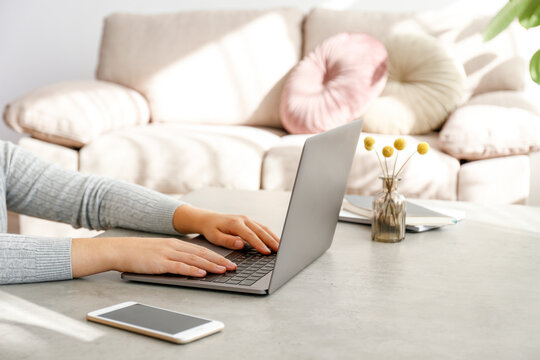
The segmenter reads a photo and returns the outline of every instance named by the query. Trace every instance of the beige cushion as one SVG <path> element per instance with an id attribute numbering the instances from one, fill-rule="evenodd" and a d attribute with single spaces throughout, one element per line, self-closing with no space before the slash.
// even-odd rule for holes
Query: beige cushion
<path id="1" fill-rule="evenodd" d="M 389 77 L 381 96 L 375 99 L 363 116 L 364 120 L 364 130 L 368 132 L 391 134 L 422 134 L 439 129 L 449 114 L 463 101 L 465 94 L 465 74 L 462 65 L 455 61 L 440 42 L 431 36 L 414 34 L 397 34 L 389 37 L 384 41 L 388 54 Z"/>
<path id="2" fill-rule="evenodd" d="M 432 149 L 424 156 L 415 155 L 408 163 L 403 173 L 403 179 L 400 183 L 399 188 L 406 196 L 413 198 L 420 198 L 452 200 L 456 199 L 457 178 L 460 164 L 457 160 L 437 150 L 437 134 L 434 133 L 420 137 L 404 136 L 408 143 L 407 148 L 401 155 L 410 153 L 420 141 L 427 141 L 432 145 Z M 262 176 L 262 188 L 268 190 L 292 190 L 303 144 L 308 135 L 287 135 L 269 150 L 264 160 Z M 372 152 L 368 152 L 361 145 L 365 136 L 374 136 L 378 150 L 384 145 L 391 145 L 396 136 L 364 133 L 361 137 L 356 153 L 348 183 L 347 192 L 353 194 L 371 195 L 380 191 L 382 187 L 381 182 L 378 178 L 381 172 L 376 155 Z M 399 165 L 406 157 L 402 156 L 398 163 Z"/>
<path id="3" fill-rule="evenodd" d="M 256 190 L 260 188 L 260 179 L 262 159 L 267 149 L 277 142 L 282 132 L 260 128 L 240 126 L 225 126 L 174 124 L 152 124 L 106 134 L 80 150 L 80 171 L 104 175 L 143 185 L 161 192 L 181 194 L 204 187 L 218 187 Z"/>
<path id="4" fill-rule="evenodd" d="M 221 11 L 198 11 L 156 15 L 114 14 L 105 19 L 97 78 L 116 82 L 137 90 L 143 94 L 149 101 L 153 121 L 219 124 L 244 124 L 280 127 L 278 106 L 285 75 L 300 59 L 302 11 L 294 9 L 275 10 Z"/>
<path id="5" fill-rule="evenodd" d="M 514 22 L 511 26 L 490 42 L 483 42 L 482 33 L 492 16 L 479 16 L 446 10 L 417 13 L 382 13 L 353 10 L 340 11 L 316 8 L 307 16 L 304 29 L 305 36 L 304 55 L 316 47 L 315 46 L 334 34 L 346 31 L 364 32 L 382 40 L 392 34 L 401 33 L 420 33 L 434 36 L 450 49 L 466 70 L 468 91 L 472 94 L 501 90 L 522 90 L 528 77 L 527 66 L 530 55 L 529 42 L 534 44 L 536 40 L 533 34 L 529 33 Z"/>
<path id="6" fill-rule="evenodd" d="M 119 85 L 102 81 L 85 81 L 55 84 L 38 89 L 7 105 L 4 114 L 4 119 L 6 123 L 18 132 L 26 132 L 36 138 L 62 145 L 73 147 L 80 147 L 94 139 L 100 135 L 113 130 L 135 125 L 144 124 L 149 121 L 149 110 L 145 99 L 137 92 Z"/>
<path id="7" fill-rule="evenodd" d="M 540 150 L 540 117 L 522 107 L 534 110 L 533 105 L 527 106 L 527 102 L 518 96 L 506 98 L 500 94 L 486 95 L 476 98 L 472 98 L 469 103 L 455 111 L 445 124 L 440 133 L 441 146 L 446 152 L 459 159 L 473 160 L 520 154 L 526 154 L 530 152 Z"/>
<path id="8" fill-rule="evenodd" d="M 517 203 L 522 204 L 526 203 L 530 190 L 530 164 L 528 156 L 520 155 L 522 156 L 512 156 L 500 158 L 474 161 L 463 164 L 459 173 L 458 200 L 465 201 L 479 202 L 489 204 Z"/>

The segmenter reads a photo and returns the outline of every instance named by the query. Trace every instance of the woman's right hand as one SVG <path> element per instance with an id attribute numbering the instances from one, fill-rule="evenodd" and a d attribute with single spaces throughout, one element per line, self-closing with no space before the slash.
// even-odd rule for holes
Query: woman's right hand
<path id="1" fill-rule="evenodd" d="M 113 238 L 81 238 L 72 240 L 72 273 L 74 278 L 85 276 L 109 270 L 113 270 L 146 274 L 155 274 L 170 273 L 198 277 L 204 277 L 207 272 L 218 273 L 236 269 L 236 265 L 217 253 L 200 246 L 184 241 L 172 238 L 155 238 L 117 237 Z"/>

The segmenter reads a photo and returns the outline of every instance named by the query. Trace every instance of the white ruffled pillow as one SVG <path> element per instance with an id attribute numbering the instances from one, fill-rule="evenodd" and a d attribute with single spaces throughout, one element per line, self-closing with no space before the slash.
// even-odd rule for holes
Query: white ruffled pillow
<path id="1" fill-rule="evenodd" d="M 462 65 L 453 59 L 442 44 L 432 37 L 427 35 L 402 34 L 389 37 L 384 43 L 388 52 L 389 78 L 381 96 L 372 103 L 364 115 L 364 131 L 368 132 L 390 134 L 423 134 L 440 128 L 450 113 L 462 102 L 466 92 L 466 76 Z"/>

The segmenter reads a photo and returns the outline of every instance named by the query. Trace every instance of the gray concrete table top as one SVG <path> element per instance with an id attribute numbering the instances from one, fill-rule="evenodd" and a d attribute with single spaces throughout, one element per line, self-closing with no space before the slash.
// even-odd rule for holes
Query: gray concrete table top
<path id="1" fill-rule="evenodd" d="M 270 296 L 247 295 L 122 281 L 118 273 L 110 272 L 70 281 L 2 286 L 0 290 L 0 358 L 79 359 L 454 359 L 540 359 L 540 208 L 515 205 L 485 206 L 457 202 L 423 201 L 423 203 L 466 211 L 466 219 L 456 225 L 419 234 L 407 233 L 405 240 L 397 244 L 374 243 L 370 239 L 369 226 L 339 223 L 332 247 L 315 262 Z M 89 311 L 130 300 L 223 321 L 226 327 L 223 332 L 186 345 L 178 345 L 86 321 L 85 316 Z M 222 211 L 246 214 L 270 225 L 279 235 L 289 197 L 287 192 L 259 192 L 206 189 L 189 194 L 186 199 L 196 205 Z M 108 236 L 134 235 L 130 231 L 112 230 L 104 234 Z"/>

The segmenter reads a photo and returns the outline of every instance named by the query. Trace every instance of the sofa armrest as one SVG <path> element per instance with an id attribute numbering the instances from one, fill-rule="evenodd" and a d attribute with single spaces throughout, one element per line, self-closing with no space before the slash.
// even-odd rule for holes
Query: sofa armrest
<path id="1" fill-rule="evenodd" d="M 531 178 L 530 187 L 530 193 L 529 198 L 528 205 L 536 206 L 540 206 L 540 151 L 529 153 Z"/>
<path id="2" fill-rule="evenodd" d="M 474 97 L 470 101 L 459 108 L 452 114 L 441 129 L 439 137 L 441 148 L 454 157 L 463 160 L 478 160 L 510 155 L 526 154 L 540 150 L 540 116 L 534 103 L 530 103 L 526 95 L 518 92 L 505 91 L 488 93 Z"/>
<path id="3" fill-rule="evenodd" d="M 78 148 L 83 146 L 102 134 L 118 129 L 148 123 L 150 118 L 148 104 L 144 97 L 134 90 L 110 82 L 100 81 L 85 81 L 55 84 L 38 89 L 12 102 L 6 106 L 4 113 L 4 121 L 17 132 L 30 134 L 32 137 L 61 145 Z"/>

